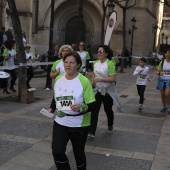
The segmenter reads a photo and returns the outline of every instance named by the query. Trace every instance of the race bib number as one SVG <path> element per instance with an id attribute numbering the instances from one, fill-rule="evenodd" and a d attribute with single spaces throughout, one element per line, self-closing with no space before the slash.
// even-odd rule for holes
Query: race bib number
<path id="1" fill-rule="evenodd" d="M 70 107 L 70 106 L 74 104 L 74 101 L 73 96 L 62 96 L 60 97 L 56 97 L 56 102 L 58 111 L 59 110 L 71 110 Z"/>
<path id="2" fill-rule="evenodd" d="M 138 81 L 142 81 L 147 78 L 145 77 L 148 75 L 141 75 L 143 74 L 139 75 Z"/>
<path id="3" fill-rule="evenodd" d="M 163 70 L 164 74 L 164 76 L 170 76 L 170 70 Z"/>

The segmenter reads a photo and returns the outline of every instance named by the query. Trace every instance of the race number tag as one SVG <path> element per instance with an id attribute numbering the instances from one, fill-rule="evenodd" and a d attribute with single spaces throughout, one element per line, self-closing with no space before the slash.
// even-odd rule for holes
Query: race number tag
<path id="1" fill-rule="evenodd" d="M 163 70 L 164 74 L 164 76 L 170 76 L 170 70 Z"/>
<path id="2" fill-rule="evenodd" d="M 146 79 L 147 75 L 144 75 L 140 74 L 138 78 L 138 81 L 144 81 L 142 80 Z"/>
<path id="3" fill-rule="evenodd" d="M 62 96 L 60 97 L 56 97 L 56 102 L 58 111 L 59 110 L 71 110 L 70 107 L 70 106 L 74 104 L 74 101 L 73 96 Z"/>

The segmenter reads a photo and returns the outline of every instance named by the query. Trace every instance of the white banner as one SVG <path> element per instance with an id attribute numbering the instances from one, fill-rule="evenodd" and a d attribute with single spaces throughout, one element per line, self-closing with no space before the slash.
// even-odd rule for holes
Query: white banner
<path id="1" fill-rule="evenodd" d="M 117 13 L 115 12 L 113 12 L 110 17 L 108 21 L 106 32 L 105 37 L 104 43 L 105 45 L 109 45 L 109 44 L 112 34 L 115 24 L 117 20 Z"/>

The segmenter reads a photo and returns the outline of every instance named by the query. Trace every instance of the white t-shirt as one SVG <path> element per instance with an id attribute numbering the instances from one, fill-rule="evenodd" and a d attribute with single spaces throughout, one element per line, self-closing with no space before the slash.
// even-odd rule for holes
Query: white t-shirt
<path id="1" fill-rule="evenodd" d="M 163 79 L 169 80 L 170 78 L 170 63 L 169 63 L 165 60 L 164 59 L 163 67 L 162 71 L 165 73 L 161 76 L 159 76 Z M 163 62 L 161 62 L 158 67 L 159 70 L 161 70 L 161 69 L 162 65 L 161 67 L 162 63 Z"/>
<path id="2" fill-rule="evenodd" d="M 14 58 L 16 54 L 16 50 L 15 49 L 9 50 L 10 49 L 5 49 L 2 55 L 5 56 L 11 56 L 7 59 L 9 60 L 4 60 L 3 65 L 3 66 L 12 67 L 14 66 Z M 15 68 L 13 68 L 8 68 L 8 70 L 11 70 Z"/>
<path id="3" fill-rule="evenodd" d="M 26 63 L 32 64 L 33 61 L 34 63 L 35 59 L 35 55 L 31 52 L 27 53 L 26 51 L 26 59 L 30 59 L 26 61 L 28 62 Z"/>
<path id="4" fill-rule="evenodd" d="M 75 115 L 73 114 L 77 114 L 80 112 L 75 112 L 70 109 L 70 105 L 73 104 L 78 104 L 83 103 L 87 104 L 91 103 L 95 101 L 95 99 L 92 87 L 90 81 L 85 77 L 81 74 L 79 73 L 77 77 L 76 77 L 72 80 L 68 80 L 65 78 L 65 74 L 60 75 L 56 77 L 54 85 L 54 96 L 56 103 L 56 109 L 68 114 Z M 58 124 L 69 127 L 74 127 L 89 126 L 90 124 L 90 112 L 83 115 L 77 116 L 70 116 L 60 117 L 56 116 L 55 120 Z"/>
<path id="5" fill-rule="evenodd" d="M 52 73 L 56 72 L 57 69 L 60 68 L 60 71 L 58 75 L 65 73 L 64 64 L 63 60 L 61 59 L 59 60 L 58 60 L 54 63 L 52 67 L 51 72 L 54 72 Z"/>
<path id="6" fill-rule="evenodd" d="M 146 66 L 143 68 L 139 66 L 137 66 L 133 74 L 134 76 L 137 75 L 137 77 L 136 84 L 139 85 L 146 85 L 147 83 L 147 78 L 149 78 L 149 67 L 146 67 Z M 142 69 L 142 72 L 139 71 Z"/>
<path id="7" fill-rule="evenodd" d="M 86 52 L 85 51 L 81 52 L 78 51 L 79 56 L 80 55 L 82 62 L 82 68 L 86 66 Z"/>
<path id="8" fill-rule="evenodd" d="M 115 67 L 113 63 L 112 61 L 111 63 L 111 61 L 107 59 L 105 62 L 101 63 L 99 60 L 94 63 L 94 74 L 96 78 L 105 78 L 110 76 L 111 75 L 116 75 Z M 98 89 L 102 88 L 105 88 L 109 86 L 110 84 L 111 83 L 103 82 L 98 82 L 97 84 L 96 82 L 96 87 L 100 88 Z"/>

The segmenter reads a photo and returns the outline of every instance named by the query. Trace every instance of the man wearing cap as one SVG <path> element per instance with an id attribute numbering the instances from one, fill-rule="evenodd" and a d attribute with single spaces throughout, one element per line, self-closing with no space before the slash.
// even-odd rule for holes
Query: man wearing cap
<path id="1" fill-rule="evenodd" d="M 33 52 L 30 52 L 31 46 L 28 44 L 25 45 L 26 60 L 28 65 L 27 66 L 27 88 L 31 88 L 30 83 L 30 82 L 34 75 L 33 68 L 31 64 L 36 60 L 36 58 Z"/>
<path id="2" fill-rule="evenodd" d="M 7 37 L 7 39 L 11 41 L 12 40 L 14 39 L 13 34 L 12 35 L 13 30 L 10 26 L 7 31 L 5 33 Z"/>

